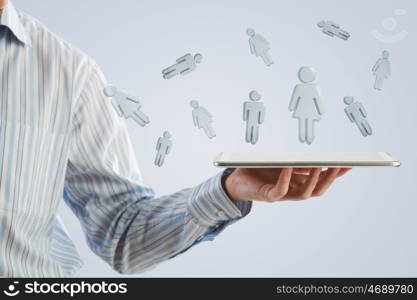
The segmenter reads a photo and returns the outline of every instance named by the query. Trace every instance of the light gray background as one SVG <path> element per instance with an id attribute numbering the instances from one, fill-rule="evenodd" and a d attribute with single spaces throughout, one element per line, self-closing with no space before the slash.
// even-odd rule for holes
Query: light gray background
<path id="1" fill-rule="evenodd" d="M 332 0 L 300 1 L 253 0 L 249 1 L 175 1 L 43 0 L 14 0 L 16 6 L 40 19 L 54 31 L 85 51 L 100 64 L 109 81 L 139 97 L 143 102 L 143 111 L 151 116 L 151 124 L 143 129 L 129 121 L 128 125 L 145 182 L 155 188 L 159 196 L 199 183 L 219 171 L 212 166 L 212 158 L 219 151 L 387 151 L 403 162 L 402 168 L 356 169 L 335 184 L 325 196 L 306 201 L 269 204 L 255 203 L 250 215 L 227 229 L 213 242 L 206 242 L 140 276 L 417 276 L 417 241 L 416 125 L 417 103 L 415 78 L 417 73 L 416 55 L 417 1 L 336 1 Z M 297 142 L 297 121 L 291 118 L 287 109 L 293 87 L 297 82 L 296 71 L 303 65 L 313 66 L 317 72 L 317 82 L 321 87 L 326 114 L 316 128 L 318 137 L 311 147 Z M 244 124 L 241 118 L 242 105 L 252 88 L 259 91 L 267 108 L 266 122 L 262 125 L 259 143 L 254 146 L 244 143 Z M 119 276 L 88 250 L 78 221 L 63 204 L 62 216 L 85 262 L 78 276 Z M 351 95 L 362 102 L 369 113 L 369 120 L 374 128 L 374 135 L 365 139 L 344 115 L 342 97 Z M 204 61 L 195 72 L 185 77 L 163 80 L 160 71 L 186 52 L 202 52 Z M 384 44 L 373 38 L 369 32 L 375 28 L 384 33 L 381 23 L 384 18 L 393 16 L 396 8 L 406 9 L 408 15 L 397 17 L 398 27 L 394 32 L 406 29 L 410 34 L 398 44 Z M 209 141 L 201 131 L 192 127 L 190 99 L 196 99 L 214 114 L 218 137 Z M 275 64 L 270 68 L 265 67 L 260 59 L 250 56 L 245 30 L 250 25 L 270 41 Z M 391 52 L 392 74 L 381 93 L 372 89 L 373 78 L 370 70 L 384 48 Z M 167 128 L 173 134 L 174 148 L 163 169 L 152 166 L 156 139 Z M 323 35 L 315 25 L 321 18 L 339 22 L 353 36 L 347 42 Z"/>

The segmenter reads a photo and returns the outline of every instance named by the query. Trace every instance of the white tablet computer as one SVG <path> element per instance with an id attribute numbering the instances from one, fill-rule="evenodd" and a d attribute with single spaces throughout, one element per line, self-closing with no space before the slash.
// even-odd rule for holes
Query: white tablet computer
<path id="1" fill-rule="evenodd" d="M 297 167 L 301 168 L 314 167 L 342 167 L 346 168 L 355 167 L 397 167 L 402 164 L 387 153 L 383 152 L 275 152 L 273 153 L 221 153 L 217 155 L 214 161 L 214 165 L 218 167 L 234 167 L 257 168 L 270 168 Z"/>

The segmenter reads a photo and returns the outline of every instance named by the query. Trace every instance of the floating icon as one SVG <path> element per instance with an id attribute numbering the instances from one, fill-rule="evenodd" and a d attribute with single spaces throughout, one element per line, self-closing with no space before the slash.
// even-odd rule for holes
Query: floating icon
<path id="1" fill-rule="evenodd" d="M 246 32 L 249 37 L 249 43 L 251 54 L 255 55 L 257 57 L 261 57 L 264 62 L 266 66 L 271 66 L 274 62 L 272 58 L 269 53 L 270 49 L 270 43 L 261 35 L 255 32 L 255 30 L 251 28 L 247 28 Z"/>
<path id="2" fill-rule="evenodd" d="M 382 90 L 382 88 L 384 80 L 388 78 L 391 74 L 391 65 L 389 59 L 390 53 L 386 50 L 385 49 L 382 53 L 381 58 L 379 58 L 375 64 L 372 69 L 373 74 L 375 77 L 374 89 L 378 90 Z"/>
<path id="3" fill-rule="evenodd" d="M 190 73 L 196 69 L 198 64 L 202 63 L 203 57 L 200 53 L 198 53 L 193 56 L 189 53 L 185 55 L 177 59 L 175 64 L 163 70 L 162 69 L 163 78 L 168 79 L 169 79 L 179 74 L 181 75 L 185 75 Z"/>
<path id="4" fill-rule="evenodd" d="M 318 21 L 317 25 L 320 29 L 321 28 L 323 33 L 332 37 L 336 36 L 337 37 L 344 40 L 348 40 L 350 36 L 349 32 L 345 30 L 341 29 L 340 25 L 332 21 L 327 21 L 323 20 L 319 22 Z"/>
<path id="5" fill-rule="evenodd" d="M 139 100 L 135 97 L 126 93 L 126 92 L 118 90 L 116 87 L 110 85 L 105 87 L 103 91 L 106 97 L 111 98 L 111 103 L 114 109 L 120 117 L 124 117 L 126 119 L 130 118 L 143 127 L 147 125 L 150 121 L 148 116 L 144 114 L 141 110 L 141 104 Z"/>
<path id="6" fill-rule="evenodd" d="M 349 96 L 346 96 L 343 101 L 347 106 L 344 110 L 347 116 L 351 122 L 356 124 L 361 133 L 364 137 L 371 135 L 372 135 L 372 129 L 369 123 L 366 118 L 367 118 L 367 113 L 365 109 L 361 103 L 357 101 L 355 101 L 353 97 Z"/>
<path id="7" fill-rule="evenodd" d="M 321 120 L 321 117 L 324 113 L 324 108 L 321 99 L 319 88 L 314 82 L 316 77 L 315 72 L 313 68 L 304 66 L 299 69 L 298 76 L 300 83 L 295 86 L 289 107 L 289 111 L 293 112 L 293 117 L 299 120 L 299 142 L 310 144 L 314 141 L 315 136 L 314 131 L 314 123 Z"/>
<path id="8" fill-rule="evenodd" d="M 193 120 L 194 126 L 198 128 L 199 129 L 203 129 L 205 133 L 209 139 L 216 137 L 216 134 L 212 126 L 213 120 L 213 115 L 205 108 L 199 105 L 199 102 L 195 100 L 190 101 L 190 106 L 193 108 L 192 113 Z"/>
<path id="9" fill-rule="evenodd" d="M 172 144 L 171 135 L 168 131 L 163 131 L 163 136 L 158 138 L 157 144 L 156 146 L 157 154 L 154 163 L 154 165 L 160 167 L 163 165 L 165 160 L 165 156 L 171 152 L 172 148 Z"/>
<path id="10" fill-rule="evenodd" d="M 261 96 L 258 92 L 253 90 L 249 94 L 249 98 L 251 101 L 244 102 L 243 111 L 243 119 L 246 123 L 246 132 L 245 139 L 247 143 L 255 144 L 259 138 L 259 130 L 260 124 L 264 123 L 265 115 L 265 106 L 261 101 Z"/>

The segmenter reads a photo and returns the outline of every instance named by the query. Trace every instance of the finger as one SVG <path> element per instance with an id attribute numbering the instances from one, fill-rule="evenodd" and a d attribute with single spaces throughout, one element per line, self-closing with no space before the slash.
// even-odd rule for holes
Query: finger
<path id="1" fill-rule="evenodd" d="M 294 168 L 293 171 L 294 174 L 310 174 L 311 170 L 311 168 Z"/>
<path id="2" fill-rule="evenodd" d="M 291 180 L 291 178 L 293 170 L 292 168 L 285 168 L 281 170 L 278 180 L 277 181 L 277 182 L 271 191 L 270 196 L 270 200 L 275 201 L 281 200 L 288 192 Z"/>
<path id="3" fill-rule="evenodd" d="M 320 196 L 324 194 L 337 177 L 341 169 L 339 168 L 331 168 L 329 169 L 323 173 L 316 186 L 313 192 L 313 196 Z"/>
<path id="4" fill-rule="evenodd" d="M 293 171 L 291 179 L 291 183 L 293 183 L 298 186 L 300 185 L 304 185 L 307 180 L 308 180 L 309 177 L 309 173 L 308 175 L 302 174 L 295 174 L 294 171 Z"/>
<path id="5" fill-rule="evenodd" d="M 337 177 L 341 177 L 342 176 L 351 170 L 353 169 L 351 168 L 342 168 L 337 175 Z"/>
<path id="6" fill-rule="evenodd" d="M 320 177 L 321 172 L 322 172 L 321 168 L 314 168 L 310 174 L 308 179 L 303 187 L 303 190 L 299 196 L 298 199 L 304 200 L 310 198 L 313 192 Z"/>

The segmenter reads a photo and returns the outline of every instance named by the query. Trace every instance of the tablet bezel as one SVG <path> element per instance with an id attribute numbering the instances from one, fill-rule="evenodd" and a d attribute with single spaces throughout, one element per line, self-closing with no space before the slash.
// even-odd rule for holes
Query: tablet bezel
<path id="1" fill-rule="evenodd" d="M 314 160 L 272 161 L 250 161 L 250 159 L 243 161 L 227 161 L 221 158 L 227 155 L 232 155 L 236 153 L 226 153 L 222 152 L 217 155 L 214 161 L 213 166 L 225 168 L 229 167 L 236 168 L 238 167 L 243 168 L 314 168 L 323 167 L 321 168 L 334 167 L 348 168 L 357 167 L 398 167 L 401 165 L 401 161 L 396 160 L 389 154 L 385 152 L 354 152 L 355 155 L 362 154 L 373 154 L 385 157 L 385 159 L 368 161 L 364 160 L 352 161 L 354 160 L 341 160 L 335 161 L 329 160 L 324 161 Z M 263 153 L 247 153 L 248 157 L 252 154 L 259 156 Z M 275 154 L 285 153 L 285 155 L 292 155 L 288 152 L 278 152 Z M 305 153 L 297 152 L 293 152 L 299 155 Z M 331 152 L 334 153 L 341 154 L 341 152 Z M 243 153 L 239 153 L 240 156 Z"/>

